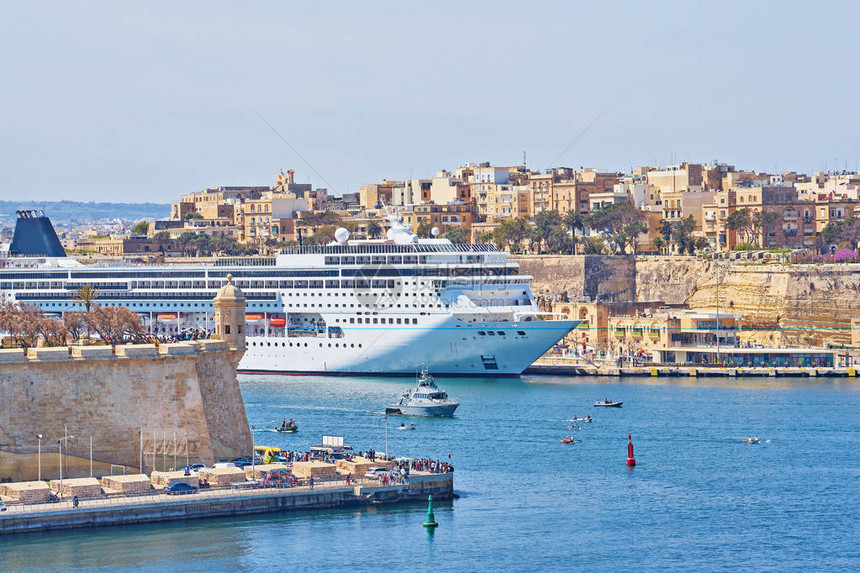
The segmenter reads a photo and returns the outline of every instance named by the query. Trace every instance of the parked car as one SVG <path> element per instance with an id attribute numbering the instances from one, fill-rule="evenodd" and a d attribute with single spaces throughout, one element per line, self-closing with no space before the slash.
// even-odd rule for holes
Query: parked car
<path id="1" fill-rule="evenodd" d="M 215 463 L 213 466 L 214 469 L 227 468 L 234 468 L 238 466 L 235 463 L 231 462 L 218 462 L 220 463 Z"/>
<path id="2" fill-rule="evenodd" d="M 164 492 L 170 495 L 174 495 L 193 494 L 198 492 L 198 487 L 181 482 L 177 482 L 164 487 Z"/>
<path id="3" fill-rule="evenodd" d="M 0 500 L 0 511 L 6 511 L 7 509 L 6 503 L 4 501 Z"/>
<path id="4" fill-rule="evenodd" d="M 367 478 L 374 479 L 378 479 L 389 471 L 385 467 L 371 467 L 366 471 L 365 476 Z"/>
<path id="5" fill-rule="evenodd" d="M 197 464 L 191 464 L 189 467 L 190 474 L 191 473 L 196 475 L 199 471 L 201 469 L 205 469 L 208 467 L 204 464 L 200 463 L 195 463 Z"/>

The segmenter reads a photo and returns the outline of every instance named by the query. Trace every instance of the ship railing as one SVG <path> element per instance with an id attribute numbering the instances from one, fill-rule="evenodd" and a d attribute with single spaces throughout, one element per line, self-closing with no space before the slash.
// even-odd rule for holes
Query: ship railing
<path id="1" fill-rule="evenodd" d="M 490 244 L 443 244 L 435 243 L 433 244 L 411 244 L 407 245 L 387 244 L 345 245 L 329 245 L 293 246 L 281 248 L 280 254 L 289 255 L 322 254 L 355 254 L 420 253 L 497 253 L 495 246 Z"/>

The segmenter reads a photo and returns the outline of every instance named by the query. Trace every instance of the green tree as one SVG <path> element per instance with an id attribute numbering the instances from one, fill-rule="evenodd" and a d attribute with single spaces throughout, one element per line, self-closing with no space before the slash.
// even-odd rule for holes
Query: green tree
<path id="1" fill-rule="evenodd" d="M 147 235 L 149 227 L 149 223 L 145 221 L 140 221 L 132 227 L 132 233 L 136 235 Z"/>
<path id="2" fill-rule="evenodd" d="M 537 214 L 534 218 L 534 224 L 535 226 L 533 236 L 538 248 L 538 253 L 542 252 L 543 245 L 548 245 L 550 237 L 562 226 L 562 217 L 555 209 L 548 211 L 543 211 Z"/>
<path id="3" fill-rule="evenodd" d="M 586 224 L 586 218 L 574 210 L 567 211 L 563 218 L 563 223 L 565 227 L 569 232 L 572 240 L 571 241 L 572 254 L 575 254 L 578 243 L 577 236 L 577 231 L 584 235 Z"/>
<path id="4" fill-rule="evenodd" d="M 728 229 L 737 233 L 742 242 L 751 242 L 753 237 L 752 232 L 753 224 L 751 212 L 747 207 L 733 212 L 726 218 L 726 225 Z"/>
<path id="5" fill-rule="evenodd" d="M 687 217 L 671 224 L 671 238 L 678 250 L 678 254 L 682 254 L 686 251 L 691 255 L 695 253 L 695 238 L 692 233 L 695 231 L 696 223 L 694 217 L 690 215 Z"/>
<path id="6" fill-rule="evenodd" d="M 592 214 L 589 218 L 589 226 L 599 232 L 609 243 L 614 253 L 623 254 L 629 251 L 635 254 L 636 241 L 641 233 L 647 232 L 644 213 L 633 205 L 628 203 L 615 203 L 605 207 L 599 211 Z"/>
<path id="7" fill-rule="evenodd" d="M 367 223 L 366 230 L 367 236 L 372 239 L 378 239 L 382 234 L 383 228 L 376 220 L 372 220 Z"/>
<path id="8" fill-rule="evenodd" d="M 512 252 L 519 252 L 523 241 L 527 238 L 530 232 L 530 226 L 525 219 L 518 218 L 516 219 L 510 219 L 502 221 L 493 233 L 493 241 L 500 250 L 506 246 Z"/>
<path id="9" fill-rule="evenodd" d="M 860 241 L 860 219 L 855 217 L 851 217 L 840 221 L 834 221 L 829 223 L 823 230 L 821 234 L 821 240 L 824 245 L 834 245 L 841 248 L 846 248 L 855 249 Z"/>
<path id="10" fill-rule="evenodd" d="M 433 225 L 429 219 L 420 221 L 416 231 L 416 234 L 421 238 L 430 238 Z"/>
<path id="11" fill-rule="evenodd" d="M 493 231 L 473 231 L 474 237 L 474 242 L 477 244 L 488 244 L 493 242 Z"/>
<path id="12" fill-rule="evenodd" d="M 468 242 L 469 236 L 469 230 L 464 227 L 452 227 L 445 232 L 443 236 L 447 239 L 454 243 L 458 243 L 463 244 Z"/>
<path id="13" fill-rule="evenodd" d="M 196 212 L 188 212 L 190 213 L 186 213 L 183 217 L 183 220 L 202 219 L 204 219 L 202 215 Z"/>

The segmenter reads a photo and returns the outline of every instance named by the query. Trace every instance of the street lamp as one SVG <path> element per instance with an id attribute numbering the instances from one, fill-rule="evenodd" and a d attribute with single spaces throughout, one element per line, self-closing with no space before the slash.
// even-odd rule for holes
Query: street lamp
<path id="1" fill-rule="evenodd" d="M 252 480 L 256 480 L 255 469 L 255 459 L 256 455 L 255 448 L 255 435 L 256 425 L 251 425 L 252 431 Z"/>
<path id="2" fill-rule="evenodd" d="M 63 457 L 62 448 L 63 444 L 69 440 L 74 438 L 74 436 L 69 436 L 67 435 L 57 440 L 58 444 L 58 450 L 60 462 L 60 489 L 59 491 L 61 499 L 63 496 Z"/>
<path id="3" fill-rule="evenodd" d="M 41 481 L 41 444 L 42 434 L 37 434 L 38 446 L 38 480 Z"/>

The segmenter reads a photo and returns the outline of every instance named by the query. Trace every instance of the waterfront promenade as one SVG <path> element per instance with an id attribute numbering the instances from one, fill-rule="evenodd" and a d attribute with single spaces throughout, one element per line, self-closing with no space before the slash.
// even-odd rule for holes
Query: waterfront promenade
<path id="1" fill-rule="evenodd" d="M 174 520 L 242 515 L 302 509 L 315 509 L 424 501 L 430 493 L 438 500 L 452 499 L 453 495 L 453 473 L 432 473 L 412 470 L 405 484 L 385 485 L 378 480 L 358 479 L 346 485 L 342 479 L 319 482 L 313 486 L 283 487 L 252 489 L 244 485 L 216 490 L 204 490 L 188 495 L 170 495 L 159 493 L 80 500 L 77 509 L 69 499 L 55 503 L 25 504 L 9 504 L 7 511 L 0 513 L 0 533 L 12 533 L 139 523 Z"/>
<path id="2" fill-rule="evenodd" d="M 633 366 L 618 366 L 613 363 L 600 362 L 590 363 L 581 360 L 561 357 L 541 357 L 526 370 L 525 374 L 582 376 L 637 377 L 768 377 L 853 378 L 857 376 L 857 369 L 853 367 L 731 367 L 692 365 L 645 364 Z"/>

